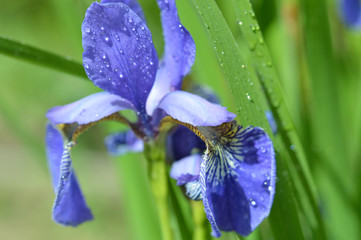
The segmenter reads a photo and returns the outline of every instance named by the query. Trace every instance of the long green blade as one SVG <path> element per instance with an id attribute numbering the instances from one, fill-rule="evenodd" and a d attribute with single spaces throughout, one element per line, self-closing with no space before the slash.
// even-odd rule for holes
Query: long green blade
<path id="1" fill-rule="evenodd" d="M 65 57 L 43 50 L 12 40 L 0 36 L 0 53 L 6 54 L 6 55 L 28 61 L 32 63 L 44 66 L 60 71 L 83 78 L 88 79 L 85 73 L 83 66 L 79 63 Z"/>
<path id="2" fill-rule="evenodd" d="M 278 161 L 278 171 L 284 174 L 278 174 L 280 181 L 277 185 L 278 190 L 276 196 L 271 217 L 274 234 L 283 239 L 292 238 L 303 239 L 305 229 L 300 223 L 303 214 L 300 208 L 303 204 L 299 197 L 300 193 L 294 193 L 295 186 L 291 182 L 303 188 L 301 192 L 306 194 L 305 199 L 311 206 L 306 205 L 305 209 L 310 208 L 314 210 L 321 235 L 323 235 L 322 222 L 317 207 L 312 180 L 300 142 L 294 130 L 292 121 L 285 105 L 278 78 L 272 66 L 268 51 L 264 45 L 264 41 L 261 34 L 255 34 L 259 29 L 255 16 L 248 1 L 234 1 L 235 9 L 241 9 L 248 16 L 237 23 L 241 26 L 245 25 L 245 37 L 248 41 L 250 52 L 257 52 L 258 58 L 245 59 L 246 54 L 240 54 L 238 46 L 215 1 L 195 0 L 192 1 L 206 28 L 211 39 L 222 69 L 232 91 L 238 111 L 238 115 L 242 123 L 261 126 L 268 130 L 269 128 L 264 112 L 266 106 L 265 99 L 269 103 L 280 128 L 281 140 L 276 142 L 276 148 L 281 149 L 282 154 Z M 282 235 L 277 233 L 281 222 L 290 232 L 282 231 Z M 267 94 L 263 95 L 262 87 L 266 89 Z M 301 169 L 301 171 L 292 171 L 292 169 Z M 297 146 L 297 151 L 294 150 L 292 146 Z M 262 45 L 262 49 L 255 49 Z M 315 223 L 314 219 L 310 224 Z"/>

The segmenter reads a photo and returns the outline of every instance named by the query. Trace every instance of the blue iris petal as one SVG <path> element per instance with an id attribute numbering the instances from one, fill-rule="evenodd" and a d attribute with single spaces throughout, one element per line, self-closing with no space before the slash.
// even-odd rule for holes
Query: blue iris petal
<path id="1" fill-rule="evenodd" d="M 115 133 L 115 134 L 108 135 L 105 139 L 105 144 L 110 154 L 116 156 L 120 156 L 125 154 L 129 152 L 142 152 L 144 147 L 143 141 L 136 136 L 133 131 L 129 130 L 128 131 Z"/>
<path id="2" fill-rule="evenodd" d="M 275 161 L 274 152 L 271 140 L 263 130 L 259 128 L 243 128 L 234 121 L 212 129 L 207 130 L 206 138 L 210 136 L 218 136 L 209 142 L 209 147 L 203 157 L 200 174 L 200 181 L 202 188 L 202 195 L 206 213 L 213 229 L 213 235 L 217 237 L 221 235 L 220 230 L 227 231 L 235 231 L 242 235 L 246 236 L 252 232 L 262 221 L 269 213 L 273 202 L 275 183 Z M 212 130 L 213 134 L 207 135 Z M 201 131 L 206 132 L 203 128 Z"/>
<path id="3" fill-rule="evenodd" d="M 73 143 L 71 142 L 64 146 L 63 145 L 63 138 L 59 131 L 49 124 L 47 127 L 46 137 L 48 162 L 52 176 L 56 197 L 53 208 L 53 218 L 55 222 L 66 225 L 76 226 L 85 221 L 92 220 L 93 216 L 90 210 L 86 204 L 78 183 L 74 172 L 72 168 L 70 153 Z"/>
<path id="4" fill-rule="evenodd" d="M 360 0 L 342 0 L 341 3 L 342 15 L 346 24 L 352 27 L 361 27 L 361 4 Z"/>
<path id="5" fill-rule="evenodd" d="M 138 2 L 137 0 L 102 0 L 101 3 L 115 3 L 119 2 L 125 4 L 135 13 L 141 18 L 143 22 L 147 22 L 145 20 L 144 14 L 141 7 Z"/>

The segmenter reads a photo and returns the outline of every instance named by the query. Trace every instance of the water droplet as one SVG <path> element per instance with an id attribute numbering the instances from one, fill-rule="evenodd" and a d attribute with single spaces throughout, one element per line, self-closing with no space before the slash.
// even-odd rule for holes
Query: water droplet
<path id="1" fill-rule="evenodd" d="M 251 17 L 254 18 L 255 18 L 255 12 L 254 14 L 253 10 L 250 10 L 249 12 Z"/>
<path id="2" fill-rule="evenodd" d="M 129 17 L 128 20 L 129 23 L 132 23 L 133 21 L 133 19 Z"/>
<path id="3" fill-rule="evenodd" d="M 137 63 L 135 62 L 133 62 L 133 66 L 136 67 L 137 65 Z"/>
<path id="4" fill-rule="evenodd" d="M 243 70 L 246 66 L 242 64 L 241 67 Z"/>
<path id="5" fill-rule="evenodd" d="M 151 61 L 148 63 L 151 65 L 155 64 Z"/>
<path id="6" fill-rule="evenodd" d="M 85 27 L 85 32 L 89 34 L 91 31 L 92 30 L 88 27 Z"/>
<path id="7" fill-rule="evenodd" d="M 221 54 L 224 55 L 224 52 L 222 50 Z"/>
<path id="8" fill-rule="evenodd" d="M 246 96 L 249 101 L 252 101 L 252 99 L 250 95 L 248 94 L 250 93 L 246 93 Z"/>
<path id="9" fill-rule="evenodd" d="M 100 28 L 103 32 L 104 30 L 104 28 L 103 26 Z"/>
<path id="10" fill-rule="evenodd" d="M 122 79 L 124 77 L 122 73 L 118 75 L 120 76 L 119 77 Z"/>
<path id="11" fill-rule="evenodd" d="M 262 146 L 261 149 L 261 153 L 265 154 L 266 152 L 267 154 L 267 149 L 266 148 Z"/>
<path id="12" fill-rule="evenodd" d="M 253 32 L 256 32 L 256 26 L 254 24 L 250 24 L 250 27 Z"/>
<path id="13" fill-rule="evenodd" d="M 244 24 L 242 23 L 244 22 L 240 21 L 237 23 L 241 26 Z"/>
<path id="14" fill-rule="evenodd" d="M 296 151 L 296 146 L 295 145 L 291 145 L 290 148 L 292 151 Z"/>
<path id="15" fill-rule="evenodd" d="M 251 198 L 250 201 L 251 206 L 256 207 L 257 207 L 257 205 L 256 201 Z"/>

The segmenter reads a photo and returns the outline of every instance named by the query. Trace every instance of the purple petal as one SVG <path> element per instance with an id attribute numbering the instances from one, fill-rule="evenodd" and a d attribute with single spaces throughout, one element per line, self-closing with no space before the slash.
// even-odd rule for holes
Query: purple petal
<path id="1" fill-rule="evenodd" d="M 116 156 L 120 156 L 125 154 L 129 152 L 142 152 L 144 148 L 144 146 L 143 141 L 136 136 L 133 131 L 129 130 L 125 132 L 119 132 L 114 134 L 108 135 L 105 139 L 105 144 L 110 154 Z"/>
<path id="2" fill-rule="evenodd" d="M 275 191 L 275 160 L 273 146 L 271 141 L 265 132 L 259 128 L 252 128 L 242 129 L 242 127 L 233 125 L 238 128 L 232 128 L 229 133 L 235 133 L 231 139 L 225 140 L 220 140 L 222 144 L 210 151 L 204 156 L 204 160 L 201 167 L 200 180 L 204 205 L 206 214 L 213 228 L 213 235 L 217 237 L 221 235 L 220 230 L 227 231 L 235 231 L 244 236 L 250 234 L 269 214 L 272 204 Z"/>
<path id="3" fill-rule="evenodd" d="M 54 124 L 67 123 L 72 123 L 85 124 L 99 120 L 103 118 L 121 110 L 128 109 L 134 109 L 134 106 L 128 101 L 116 95 L 111 94 L 104 92 L 100 92 L 88 96 L 82 99 L 64 106 L 58 106 L 53 108 L 49 110 L 47 114 L 47 118 Z"/>
<path id="4" fill-rule="evenodd" d="M 181 23 L 178 16 L 176 5 L 174 0 L 158 0 L 158 4 L 161 11 L 161 20 L 162 22 L 165 45 L 164 55 L 161 64 L 160 68 L 157 73 L 156 80 L 147 101 L 147 112 L 150 116 L 156 108 L 159 102 L 168 92 L 181 89 L 182 79 L 190 70 L 194 62 L 196 49 L 195 44 L 190 34 L 187 30 Z"/>
<path id="5" fill-rule="evenodd" d="M 195 152 L 203 153 L 206 148 L 205 143 L 196 135 L 190 130 L 187 128 L 183 126 L 179 126 L 175 131 L 168 136 L 167 141 L 167 156 L 172 160 L 178 160 L 190 155 Z"/>
<path id="6" fill-rule="evenodd" d="M 102 4 L 109 3 L 115 3 L 119 2 L 125 4 L 135 13 L 141 18 L 143 22 L 147 22 L 145 20 L 144 14 L 141 7 L 138 2 L 137 0 L 102 0 L 101 2 Z"/>
<path id="7" fill-rule="evenodd" d="M 182 185 L 188 182 L 190 182 L 198 179 L 199 174 L 200 170 L 200 166 L 202 161 L 202 156 L 199 154 L 195 154 L 186 157 L 180 160 L 174 162 L 171 169 L 170 174 L 171 177 L 177 180 L 177 185 Z"/>
<path id="8" fill-rule="evenodd" d="M 361 25 L 361 2 L 358 0 L 342 0 L 341 2 L 342 14 L 345 21 L 349 26 L 358 27 L 360 27 Z"/>
<path id="9" fill-rule="evenodd" d="M 48 124 L 46 134 L 47 153 L 48 163 L 56 196 L 53 208 L 53 218 L 55 222 L 65 225 L 76 226 L 85 221 L 93 220 L 93 216 L 90 210 L 86 204 L 75 175 L 71 165 L 71 160 L 69 151 L 72 146 L 68 145 L 64 149 L 62 136 L 52 125 Z"/>
<path id="10" fill-rule="evenodd" d="M 145 103 L 154 82 L 158 64 L 158 59 L 156 51 L 152 42 L 152 36 L 146 24 L 127 6 L 121 3 L 113 3 L 101 4 L 94 2 L 88 9 L 85 16 L 82 27 L 84 52 L 83 55 L 83 61 L 86 73 L 96 86 L 100 87 L 106 91 L 126 99 L 132 103 L 138 111 L 145 112 Z"/>
<path id="11" fill-rule="evenodd" d="M 220 125 L 225 122 L 228 122 L 235 118 L 236 115 L 227 111 L 226 108 L 216 104 L 213 104 L 198 96 L 193 94 L 182 91 L 175 91 L 166 95 L 159 104 L 159 108 L 163 109 L 164 111 L 172 117 L 182 122 L 190 124 L 194 126 L 215 126 Z"/>

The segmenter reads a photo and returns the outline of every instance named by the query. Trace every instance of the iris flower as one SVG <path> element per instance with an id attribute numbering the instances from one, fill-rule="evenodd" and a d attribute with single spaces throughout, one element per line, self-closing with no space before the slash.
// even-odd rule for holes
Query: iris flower
<path id="1" fill-rule="evenodd" d="M 275 159 L 271 140 L 261 128 L 243 128 L 236 123 L 234 114 L 227 111 L 225 107 L 210 102 L 197 95 L 180 90 L 183 77 L 189 72 L 195 57 L 195 44 L 190 34 L 180 22 L 174 0 L 157 0 L 161 13 L 161 18 L 165 43 L 164 55 L 160 63 L 141 9 L 136 0 L 104 0 L 100 3 L 92 3 L 87 11 L 82 25 L 83 65 L 90 80 L 105 92 L 96 93 L 70 104 L 51 108 L 46 115 L 49 120 L 46 137 L 48 161 L 56 197 L 53 208 L 53 219 L 59 224 L 75 226 L 85 221 L 91 220 L 93 216 L 83 197 L 72 166 L 70 151 L 77 141 L 79 135 L 93 125 L 106 120 L 114 120 L 129 125 L 131 130 L 118 141 L 129 144 L 125 151 L 132 149 L 139 152 L 142 148 L 139 139 L 145 142 L 156 140 L 161 124 L 168 122 L 177 123 L 190 129 L 205 142 L 206 150 L 203 156 L 191 167 L 179 164 L 176 177 L 184 183 L 193 185 L 188 191 L 199 194 L 194 199 L 202 199 L 215 236 L 221 236 L 220 230 L 234 231 L 247 236 L 269 213 L 273 201 L 275 178 Z M 118 112 L 125 109 L 130 109 L 137 113 L 137 122 L 130 122 Z M 180 148 L 182 143 L 186 139 L 177 139 Z"/>
<path id="2" fill-rule="evenodd" d="M 343 18 L 347 25 L 351 26 L 352 27 L 361 27 L 361 1 L 359 0 L 341 0 L 341 4 L 342 14 Z"/>

